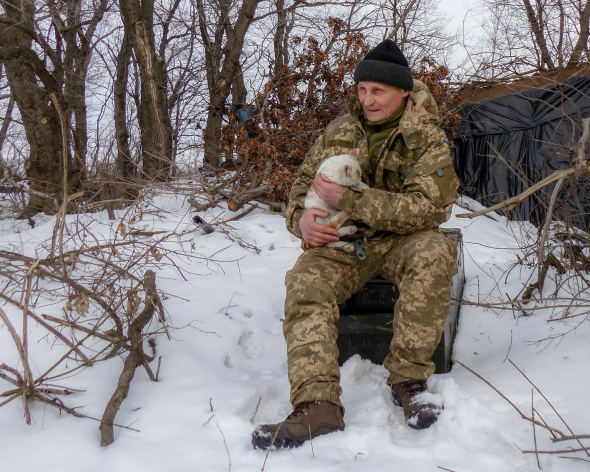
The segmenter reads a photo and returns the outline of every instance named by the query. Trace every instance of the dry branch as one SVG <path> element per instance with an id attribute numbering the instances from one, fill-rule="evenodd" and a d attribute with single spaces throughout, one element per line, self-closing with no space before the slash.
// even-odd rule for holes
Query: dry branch
<path id="1" fill-rule="evenodd" d="M 261 185 L 257 187 L 252 189 L 244 189 L 241 193 L 231 196 L 228 192 L 220 191 L 220 194 L 227 198 L 228 198 L 228 208 L 232 211 L 236 211 L 241 208 L 248 202 L 264 195 L 270 190 L 270 185 Z"/>
<path id="2" fill-rule="evenodd" d="M 485 209 L 473 213 L 463 214 L 457 214 L 456 217 L 461 218 L 473 218 L 507 207 L 510 209 L 514 207 L 523 200 L 537 191 L 553 182 L 561 179 L 565 179 L 576 173 L 577 169 L 564 169 L 562 170 L 558 170 L 520 194 L 516 196 Z M 587 171 L 588 165 L 585 161 L 584 167 Z"/>
<path id="3" fill-rule="evenodd" d="M 490 382 L 458 360 L 453 361 L 460 365 L 477 377 L 485 383 L 490 387 L 497 393 L 508 403 L 515 409 L 522 418 L 543 428 L 555 433 L 561 437 L 565 436 L 562 432 L 526 415 L 511 401 L 494 386 Z"/>
<path id="4" fill-rule="evenodd" d="M 115 417 L 122 403 L 128 395 L 129 389 L 137 367 L 143 364 L 144 359 L 142 330 L 150 321 L 155 313 L 159 298 L 157 292 L 155 280 L 155 273 L 149 269 L 145 274 L 143 285 L 146 292 L 144 306 L 143 310 L 131 324 L 128 331 L 128 337 L 131 343 L 131 349 L 125 361 L 122 373 L 120 375 L 117 387 L 105 409 L 99 429 L 101 433 L 101 446 L 104 447 L 114 443 L 114 432 L 113 427 Z"/>

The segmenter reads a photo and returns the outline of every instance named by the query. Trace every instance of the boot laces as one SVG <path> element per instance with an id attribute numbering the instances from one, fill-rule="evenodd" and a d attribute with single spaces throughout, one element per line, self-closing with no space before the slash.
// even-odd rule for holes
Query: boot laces
<path id="1" fill-rule="evenodd" d="M 426 391 L 425 381 L 421 380 L 409 380 L 411 381 L 404 382 L 404 387 L 408 394 L 412 397 L 425 391 Z"/>
<path id="2" fill-rule="evenodd" d="M 296 407 L 293 411 L 287 418 L 287 419 L 291 419 L 295 417 L 300 417 L 300 415 L 307 415 L 309 410 L 311 410 L 311 406 L 315 402 L 303 402 L 296 406 Z"/>

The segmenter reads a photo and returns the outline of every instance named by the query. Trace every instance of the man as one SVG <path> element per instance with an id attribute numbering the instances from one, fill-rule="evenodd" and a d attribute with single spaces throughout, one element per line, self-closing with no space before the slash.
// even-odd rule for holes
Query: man
<path id="1" fill-rule="evenodd" d="M 387 39 L 370 51 L 355 69 L 354 78 L 359 94 L 349 105 L 350 113 L 331 122 L 306 157 L 291 191 L 286 216 L 288 230 L 306 241 L 311 248 L 303 253 L 286 276 L 285 319 L 283 329 L 287 345 L 288 366 L 293 412 L 281 423 L 261 426 L 253 432 L 252 443 L 255 448 L 294 447 L 319 435 L 344 429 L 335 322 L 339 315 L 338 306 L 377 275 L 396 283 L 401 293 L 394 310 L 394 333 L 390 353 L 385 360 L 394 403 L 402 407 L 408 425 L 416 429 L 427 428 L 436 421 L 440 407 L 425 400 L 426 380 L 435 370 L 430 359 L 440 340 L 449 308 L 452 277 L 456 270 L 454 245 L 436 228 L 450 217 L 458 186 L 444 133 L 438 126 L 438 108 L 426 86 L 413 78 L 406 59 L 396 44 Z M 319 209 L 304 210 L 303 201 L 312 184 L 320 199 L 352 215 L 358 228 L 354 254 L 324 246 L 339 239 L 334 229 L 318 224 L 315 218 L 327 216 Z M 372 188 L 359 190 L 343 187 L 316 173 L 320 163 L 327 157 L 359 148 L 358 156 L 363 172 L 363 180 Z"/>

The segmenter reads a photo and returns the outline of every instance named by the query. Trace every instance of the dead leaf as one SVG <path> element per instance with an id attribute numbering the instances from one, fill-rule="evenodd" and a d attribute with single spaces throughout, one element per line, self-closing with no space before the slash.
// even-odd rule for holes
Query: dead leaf
<path id="1" fill-rule="evenodd" d="M 127 234 L 127 230 L 125 224 L 121 221 L 118 226 L 117 230 L 120 234 L 122 238 L 125 238 Z"/>

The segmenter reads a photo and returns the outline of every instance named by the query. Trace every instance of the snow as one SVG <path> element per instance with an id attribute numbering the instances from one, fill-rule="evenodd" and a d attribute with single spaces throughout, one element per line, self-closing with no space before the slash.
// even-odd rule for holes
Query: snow
<path id="1" fill-rule="evenodd" d="M 128 230 L 175 232 L 157 247 L 166 257 L 132 269 L 139 278 L 148 267 L 156 271 L 156 283 L 163 298 L 170 340 L 160 328 L 156 336 L 157 354 L 162 359 L 158 382 L 150 381 L 144 368 L 138 368 L 128 396 L 116 417 L 116 422 L 134 429 L 115 428 L 115 443 L 101 449 L 97 420 L 73 417 L 41 402 L 31 402 L 32 425 L 25 424 L 22 401 L 16 400 L 0 407 L 2 470 L 11 471 L 209 471 L 323 471 L 456 471 L 501 472 L 537 470 L 536 456 L 520 452 L 534 449 L 534 432 L 539 451 L 580 447 L 573 441 L 552 444 L 549 432 L 526 421 L 495 390 L 456 362 L 450 373 L 430 377 L 429 390 L 445 404 L 437 423 L 427 430 L 414 431 L 405 424 L 402 409 L 392 404 L 385 368 L 355 356 L 342 366 L 342 401 L 346 409 L 346 430 L 317 438 L 297 449 L 265 452 L 251 448 L 251 433 L 257 424 L 282 420 L 291 411 L 282 325 L 285 274 L 301 252 L 299 240 L 286 231 L 283 218 L 260 206 L 243 217 L 220 226 L 210 235 L 195 227 L 189 205 L 181 194 L 165 193 L 147 199 L 140 208 L 117 212 L 117 219 L 109 222 L 106 212 L 67 216 L 67 227 L 79 237 L 66 237 L 67 248 L 73 248 L 85 237 L 97 242 L 127 240 L 116 229 L 122 220 Z M 590 324 L 579 317 L 557 322 L 564 309 L 543 308 L 540 301 L 531 301 L 527 317 L 518 310 L 492 310 L 482 305 L 517 296 L 535 268 L 515 264 L 531 226 L 483 216 L 471 219 L 453 217 L 446 225 L 463 231 L 466 281 L 463 299 L 480 303 L 462 305 L 453 357 L 483 377 L 529 417 L 532 405 L 548 424 L 570 435 L 549 404 L 516 368 L 520 368 L 550 402 L 575 434 L 590 434 L 586 392 L 589 388 Z M 58 385 L 84 391 L 61 397 L 64 403 L 91 417 L 100 418 L 117 384 L 124 358 L 117 356 L 54 382 Z M 0 248 L 38 258 L 47 256 L 56 218 L 39 215 L 34 229 L 26 221 L 0 220 Z M 29 319 L 29 358 L 34 377 L 39 376 L 68 349 L 34 321 Z M 540 466 L 546 471 L 588 471 L 587 455 L 539 454 Z M 0 323 L 0 362 L 23 371 L 18 354 L 5 325 Z M 64 303 L 54 300 L 31 301 L 35 313 L 60 317 Z M 212 224 L 237 216 L 222 206 L 198 214 Z M 0 306 L 21 334 L 23 312 L 7 303 Z M 136 237 L 144 245 L 154 244 L 161 235 Z M 547 282 L 544 294 L 548 297 L 556 288 L 555 282 Z M 0 379 L 0 393 L 14 387 Z M 39 286 L 48 286 L 50 281 L 39 279 Z M 162 327 L 154 321 L 152 331 Z M 567 332 L 551 341 L 548 337 Z"/>

